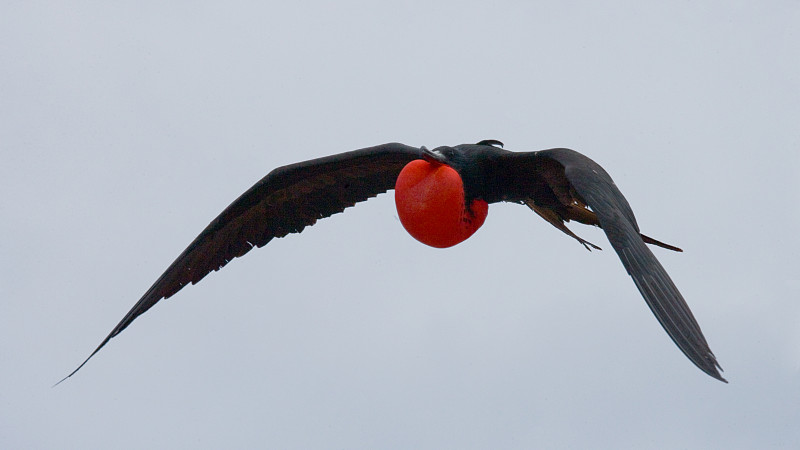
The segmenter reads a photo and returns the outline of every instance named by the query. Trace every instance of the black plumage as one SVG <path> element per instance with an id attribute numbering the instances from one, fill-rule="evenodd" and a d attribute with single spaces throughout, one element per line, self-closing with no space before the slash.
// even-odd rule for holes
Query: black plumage
<path id="1" fill-rule="evenodd" d="M 391 143 L 293 164 L 275 169 L 238 198 L 210 223 L 166 270 L 83 363 L 64 379 L 73 375 L 110 340 L 161 299 L 168 298 L 190 283 L 197 283 L 210 272 L 221 269 L 231 260 L 267 243 L 274 238 L 300 232 L 317 221 L 393 188 L 398 175 L 405 165 L 415 159 L 435 160 L 453 167 L 462 177 L 467 205 L 476 197 L 489 203 L 506 202 L 525 204 L 550 223 L 588 248 L 599 248 L 576 235 L 563 224 L 571 220 L 601 227 L 657 319 L 684 354 L 706 374 L 723 381 L 717 362 L 688 306 L 670 278 L 645 243 L 655 244 L 673 250 L 681 250 L 641 234 L 630 206 L 605 170 L 586 156 L 569 149 L 554 149 L 531 152 L 513 152 L 502 149 L 500 141 L 488 140 L 477 144 L 438 148 L 433 150 Z"/>

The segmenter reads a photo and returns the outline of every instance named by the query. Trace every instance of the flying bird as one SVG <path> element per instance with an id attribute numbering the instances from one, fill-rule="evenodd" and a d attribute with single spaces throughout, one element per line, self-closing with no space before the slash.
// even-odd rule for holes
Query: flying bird
<path id="1" fill-rule="evenodd" d="M 283 166 L 272 171 L 233 202 L 200 233 L 144 294 L 85 361 L 59 383 L 75 374 L 105 345 L 160 300 L 171 297 L 188 284 L 195 284 L 211 272 L 219 270 L 233 259 L 290 233 L 298 233 L 315 222 L 394 188 L 398 215 L 404 227 L 417 240 L 433 247 L 444 248 L 458 244 L 472 235 L 484 223 L 490 203 L 506 202 L 526 205 L 548 222 L 589 249 L 601 248 L 575 235 L 564 223 L 572 220 L 601 228 L 654 315 L 681 351 L 703 372 L 723 382 L 727 382 L 720 374 L 721 369 L 686 302 L 646 243 L 677 251 L 683 250 L 641 234 L 631 207 L 606 171 L 591 159 L 573 150 L 563 148 L 526 152 L 514 152 L 502 149 L 502 142 L 486 139 L 478 143 L 439 147 L 432 150 L 390 143 Z"/>

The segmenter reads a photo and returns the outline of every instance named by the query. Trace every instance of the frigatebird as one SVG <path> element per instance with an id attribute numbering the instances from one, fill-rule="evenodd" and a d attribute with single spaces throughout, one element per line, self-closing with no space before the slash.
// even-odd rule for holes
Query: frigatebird
<path id="1" fill-rule="evenodd" d="M 548 222 L 589 249 L 599 247 L 577 236 L 564 225 L 571 220 L 602 228 L 635 284 L 659 322 L 682 352 L 705 373 L 724 382 L 719 366 L 686 302 L 663 267 L 645 243 L 677 251 L 683 250 L 641 234 L 631 207 L 606 171 L 591 159 L 573 150 L 562 148 L 528 152 L 514 152 L 503 149 L 500 141 L 485 140 L 478 143 L 439 147 L 432 150 L 390 143 L 283 166 L 272 171 L 233 202 L 201 232 L 155 282 L 81 365 L 61 381 L 72 376 L 105 345 L 160 300 L 171 297 L 188 284 L 193 284 L 256 247 L 262 247 L 273 239 L 300 232 L 317 221 L 394 188 L 398 215 L 404 227 L 414 238 L 430 246 L 442 248 L 456 245 L 470 236 L 484 223 L 490 203 L 507 202 L 526 205 Z"/>

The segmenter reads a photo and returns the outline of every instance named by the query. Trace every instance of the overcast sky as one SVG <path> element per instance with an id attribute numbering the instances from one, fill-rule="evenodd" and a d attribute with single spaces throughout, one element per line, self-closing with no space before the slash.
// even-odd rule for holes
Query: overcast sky
<path id="1" fill-rule="evenodd" d="M 0 448 L 20 448 L 796 448 L 800 442 L 800 40 L 800 1 L 738 2 L 551 2 L 260 2 L 211 5 L 194 2 L 4 2 L 0 8 L 0 357 Z M 644 233 L 684 248 L 683 254 L 654 249 L 690 305 L 731 384 L 717 382 L 694 367 L 660 328 L 600 230 L 576 224 L 571 229 L 606 250 L 592 253 L 519 205 L 492 204 L 485 226 L 466 242 L 446 251 L 428 248 L 407 235 L 398 221 L 391 192 L 251 253 L 147 312 L 66 383 L 50 388 L 83 360 L 181 251 L 224 207 L 269 171 L 281 165 L 391 141 L 431 147 L 474 142 L 499 138 L 511 151 L 571 147 L 603 164 L 631 203 Z"/>

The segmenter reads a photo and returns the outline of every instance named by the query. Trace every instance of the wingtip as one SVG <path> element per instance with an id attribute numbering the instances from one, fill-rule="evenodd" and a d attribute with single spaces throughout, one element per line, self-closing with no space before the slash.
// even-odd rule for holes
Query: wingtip
<path id="1" fill-rule="evenodd" d="M 696 362 L 696 365 L 705 373 L 713 378 L 728 384 L 728 381 L 722 376 L 721 372 L 724 372 L 724 370 L 718 362 L 714 354 L 709 351 L 707 355 L 704 359 L 704 364 L 700 364 Z"/>
<path id="2" fill-rule="evenodd" d="M 108 336 L 107 336 L 95 350 L 74 370 L 69 374 L 53 385 L 52 388 L 54 388 L 66 380 L 74 375 L 101 349 L 109 342 L 112 337 L 117 333 L 113 332 Z"/>
<path id="3" fill-rule="evenodd" d="M 724 371 L 721 366 L 717 363 L 715 358 L 714 363 L 714 372 L 711 376 L 727 384 L 729 383 L 721 374 L 720 372 L 724 372 Z"/>
<path id="4" fill-rule="evenodd" d="M 729 382 L 723 377 L 721 375 L 718 370 L 713 373 L 708 373 L 711 377 L 716 379 L 724 383 L 729 384 Z"/>
<path id="5" fill-rule="evenodd" d="M 54 388 L 66 380 L 71 377 L 81 369 L 94 355 L 97 351 L 98 350 L 96 350 L 74 370 L 69 374 L 60 380 L 51 387 Z"/>

